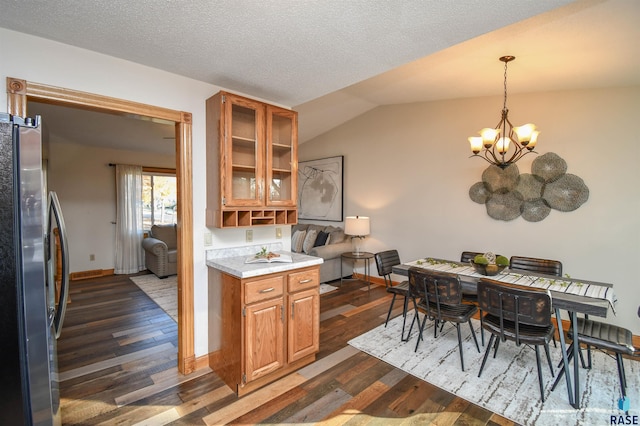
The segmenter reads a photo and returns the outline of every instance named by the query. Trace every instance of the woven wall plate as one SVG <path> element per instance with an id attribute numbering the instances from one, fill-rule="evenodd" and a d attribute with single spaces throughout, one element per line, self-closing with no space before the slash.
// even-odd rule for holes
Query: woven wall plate
<path id="1" fill-rule="evenodd" d="M 519 170 L 515 163 L 506 168 L 502 169 L 494 165 L 489 166 L 483 173 L 482 180 L 486 185 L 488 189 L 491 193 L 505 193 L 514 190 L 518 182 Z"/>
<path id="2" fill-rule="evenodd" d="M 523 202 L 515 192 L 509 192 L 504 194 L 493 194 L 486 204 L 487 214 L 491 217 L 498 220 L 509 221 L 516 219 L 521 213 Z"/>
<path id="3" fill-rule="evenodd" d="M 550 207 L 560 211 L 567 212 L 575 210 L 587 201 L 589 197 L 589 190 L 580 177 L 572 174 L 565 174 L 553 182 L 547 184 L 544 190 L 543 197 Z"/>
<path id="4" fill-rule="evenodd" d="M 546 153 L 536 158 L 532 164 L 532 174 L 536 175 L 546 182 L 551 182 L 556 180 L 566 173 L 567 169 L 567 165 L 566 161 L 554 153 Z"/>
<path id="5" fill-rule="evenodd" d="M 551 208 L 546 204 L 544 200 L 539 198 L 539 199 L 531 201 L 525 201 L 522 206 L 522 216 L 526 221 L 533 222 L 538 222 L 543 220 L 550 214 Z"/>
<path id="6" fill-rule="evenodd" d="M 469 193 L 471 200 L 477 203 L 481 204 L 485 204 L 490 197 L 491 197 L 491 193 L 483 182 L 477 182 L 470 188 Z"/>
<path id="7" fill-rule="evenodd" d="M 536 200 L 541 198 L 542 194 L 543 188 L 544 183 L 541 178 L 531 174 L 521 174 L 518 180 L 515 190 L 519 193 L 523 200 L 528 201 Z"/>

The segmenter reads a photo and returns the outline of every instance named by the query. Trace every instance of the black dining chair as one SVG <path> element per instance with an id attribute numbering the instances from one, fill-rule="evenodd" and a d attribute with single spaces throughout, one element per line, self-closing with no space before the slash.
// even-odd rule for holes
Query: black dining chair
<path id="1" fill-rule="evenodd" d="M 397 295 L 400 295 L 404 297 L 403 314 L 403 326 L 401 336 L 401 340 L 404 341 L 409 339 L 404 337 L 404 332 L 406 323 L 406 319 L 409 297 L 409 281 L 403 281 L 394 286 L 391 277 L 393 265 L 394 266 L 401 264 L 400 258 L 397 250 L 388 250 L 374 254 L 378 275 L 383 277 L 387 292 L 393 295 L 393 297 L 388 312 L 385 323 L 385 328 L 389 320 Z"/>
<path id="2" fill-rule="evenodd" d="M 468 264 L 478 255 L 484 254 L 480 252 L 466 251 L 461 252 L 460 263 Z M 464 292 L 462 298 L 463 302 L 467 302 L 478 306 L 477 293 Z M 481 342 L 484 347 L 484 343 L 485 345 L 484 330 L 482 327 L 482 311 L 479 311 L 479 318 L 481 323 L 481 327 L 480 331 L 481 335 Z"/>
<path id="3" fill-rule="evenodd" d="M 484 254 L 480 252 L 464 251 L 461 253 L 460 262 L 463 263 L 467 264 L 471 262 L 478 255 Z"/>
<path id="4" fill-rule="evenodd" d="M 553 378 L 553 368 L 549 350 L 549 343 L 556 329 L 551 320 L 551 297 L 546 290 L 504 283 L 492 279 L 482 278 L 478 283 L 478 302 L 484 314 L 483 326 L 491 335 L 481 366 L 478 377 L 480 377 L 493 345 L 495 359 L 500 341 L 514 341 L 518 347 L 523 344 L 534 346 L 535 350 L 541 398 L 544 402 L 544 392 L 539 347 L 543 345 Z"/>
<path id="5" fill-rule="evenodd" d="M 557 260 L 520 256 L 511 256 L 510 261 L 509 270 L 519 270 L 561 277 L 562 275 L 563 266 L 561 262 Z M 554 348 L 556 345 L 555 335 L 553 338 Z"/>
<path id="6" fill-rule="evenodd" d="M 462 303 L 462 291 L 458 276 L 454 274 L 433 271 L 412 267 L 409 271 L 410 290 L 418 322 L 419 332 L 415 350 L 416 352 L 419 344 L 423 337 L 423 332 L 427 319 L 434 319 L 434 338 L 437 337 L 438 328 L 449 322 L 455 324 L 457 332 L 459 351 L 462 371 L 464 371 L 464 362 L 463 349 L 460 326 L 461 323 L 468 323 L 477 349 L 480 354 L 478 342 L 470 319 L 477 311 L 476 306 Z M 420 323 L 419 310 L 424 311 L 424 319 Z"/>
<path id="7" fill-rule="evenodd" d="M 512 256 L 510 259 L 509 269 L 514 270 L 521 270 L 530 272 L 534 272 L 542 274 L 558 276 L 562 276 L 562 265 L 561 261 L 538 258 L 519 256 Z"/>
<path id="8" fill-rule="evenodd" d="M 586 345 L 587 357 L 587 362 L 586 366 L 582 363 L 584 368 L 592 368 L 591 346 L 606 353 L 609 352 L 615 354 L 616 359 L 621 392 L 624 399 L 626 396 L 626 379 L 623 361 L 623 355 L 636 356 L 640 351 L 633 344 L 633 336 L 630 330 L 598 321 L 591 320 L 587 318 L 577 318 L 577 342 L 572 342 L 568 350 L 568 360 L 570 361 L 573 357 L 574 343 L 581 349 L 581 345 Z M 552 390 L 556 387 L 560 380 L 564 371 L 564 366 L 561 362 L 562 367 L 559 374 L 554 383 Z M 567 332 L 567 337 L 572 339 L 573 333 L 573 324 Z"/>

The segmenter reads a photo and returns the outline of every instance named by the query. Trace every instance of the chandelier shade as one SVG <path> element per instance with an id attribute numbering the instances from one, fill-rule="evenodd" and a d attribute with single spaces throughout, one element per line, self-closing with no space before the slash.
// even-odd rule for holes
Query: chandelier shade
<path id="1" fill-rule="evenodd" d="M 516 58 L 513 56 L 504 56 L 498 59 L 504 63 L 504 102 L 500 122 L 493 128 L 484 128 L 478 132 L 480 136 L 473 136 L 468 138 L 473 157 L 479 157 L 503 169 L 516 162 L 525 155 L 532 152 L 537 154 L 534 150 L 536 145 L 539 133 L 536 129 L 535 125 L 530 123 L 515 127 L 513 126 L 508 117 L 509 111 L 507 107 L 507 64 Z"/>

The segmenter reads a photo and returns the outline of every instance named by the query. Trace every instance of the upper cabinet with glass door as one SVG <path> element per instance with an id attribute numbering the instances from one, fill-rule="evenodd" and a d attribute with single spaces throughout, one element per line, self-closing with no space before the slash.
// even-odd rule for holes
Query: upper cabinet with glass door
<path id="1" fill-rule="evenodd" d="M 266 205 L 271 206 L 296 206 L 297 187 L 297 112 L 267 105 L 266 114 L 267 168 L 266 170 L 267 194 Z"/>
<path id="2" fill-rule="evenodd" d="M 225 92 L 220 92 L 207 100 L 207 225 L 219 227 L 240 227 L 262 225 L 297 224 L 297 116 L 296 112 Z"/>
<path id="3" fill-rule="evenodd" d="M 222 161 L 222 183 L 224 187 L 223 203 L 227 206 L 263 206 L 264 190 L 264 137 L 264 105 L 259 102 L 228 94 L 223 99 L 224 117 L 224 154 Z"/>

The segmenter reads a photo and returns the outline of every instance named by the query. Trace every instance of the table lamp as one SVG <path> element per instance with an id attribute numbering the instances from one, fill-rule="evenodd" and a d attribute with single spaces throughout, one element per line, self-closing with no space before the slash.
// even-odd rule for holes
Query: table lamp
<path id="1" fill-rule="evenodd" d="M 370 234 L 370 222 L 369 217 L 359 216 L 350 216 L 346 217 L 345 224 L 345 234 L 351 236 L 353 248 L 353 255 L 360 255 L 361 249 L 362 239 Z"/>

